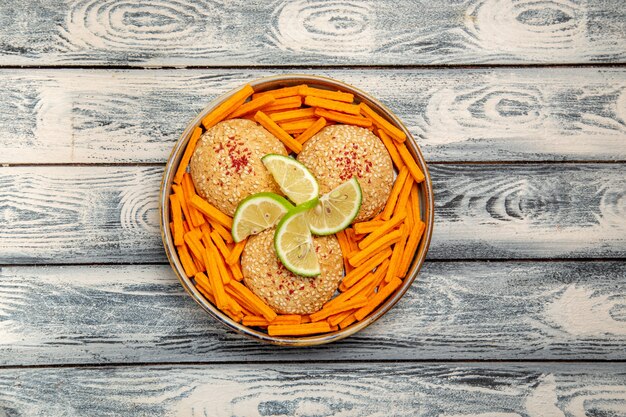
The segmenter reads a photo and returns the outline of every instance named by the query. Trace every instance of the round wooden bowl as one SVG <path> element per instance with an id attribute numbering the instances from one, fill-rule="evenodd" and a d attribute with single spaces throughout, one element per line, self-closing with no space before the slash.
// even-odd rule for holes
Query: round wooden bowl
<path id="1" fill-rule="evenodd" d="M 418 184 L 421 216 L 426 226 L 420 243 L 416 251 L 409 271 L 401 286 L 380 306 L 362 321 L 356 322 L 344 329 L 320 335 L 296 337 L 273 337 L 261 331 L 243 325 L 234 321 L 215 307 L 198 292 L 191 280 L 186 275 L 177 254 L 169 226 L 170 218 L 169 197 L 174 176 L 192 132 L 199 125 L 204 117 L 233 94 L 234 90 L 215 99 L 199 114 L 190 122 L 175 145 L 167 162 L 160 190 L 160 224 L 162 240 L 170 263 L 183 287 L 200 306 L 213 317 L 231 329 L 257 341 L 286 346 L 310 346 L 328 343 L 350 336 L 372 324 L 393 307 L 406 292 L 416 278 L 426 256 L 432 235 L 434 202 L 431 180 L 427 166 L 418 146 L 408 130 L 392 112 L 371 96 L 350 85 L 327 77 L 299 74 L 290 74 L 257 79 L 249 83 L 256 92 L 302 84 L 307 84 L 314 87 L 345 91 L 354 94 L 356 101 L 365 103 L 401 130 L 407 135 L 407 146 L 425 175 L 425 181 Z"/>

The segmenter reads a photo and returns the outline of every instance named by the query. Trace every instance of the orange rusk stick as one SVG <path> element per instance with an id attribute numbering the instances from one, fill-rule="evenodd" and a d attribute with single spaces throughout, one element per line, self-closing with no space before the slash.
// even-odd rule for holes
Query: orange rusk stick
<path id="1" fill-rule="evenodd" d="M 258 311 L 269 321 L 273 321 L 276 317 L 278 315 L 257 296 L 253 293 L 246 287 L 240 283 L 236 281 L 231 281 L 229 285 L 235 292 L 241 295 L 241 297 L 245 299 L 252 304 L 256 308 L 254 309 Z"/>
<path id="2" fill-rule="evenodd" d="M 348 261 L 348 255 L 351 251 L 351 248 L 344 230 L 337 233 L 336 232 L 336 236 L 342 252 L 342 256 L 345 270 L 346 273 L 350 272 L 353 268 Z"/>
<path id="3" fill-rule="evenodd" d="M 205 252 L 205 248 L 194 231 L 189 232 L 184 234 L 184 241 L 187 245 L 191 252 L 200 262 L 201 269 L 203 269 L 207 266 Z"/>
<path id="4" fill-rule="evenodd" d="M 197 281 L 195 285 L 199 292 L 214 305 L 215 305 L 215 299 L 213 295 L 210 291 L 208 287 L 206 287 Z"/>
<path id="5" fill-rule="evenodd" d="M 183 189 L 180 185 L 174 184 L 173 183 L 172 188 L 172 189 L 177 196 L 182 208 L 183 214 L 185 220 L 190 221 L 190 216 L 188 207 L 187 202 Z"/>
<path id="6" fill-rule="evenodd" d="M 232 273 L 235 280 L 240 281 L 243 279 L 243 275 L 241 269 L 241 268 L 238 262 L 235 263 L 229 266 L 229 267 Z"/>
<path id="7" fill-rule="evenodd" d="M 402 260 L 403 251 L 407 241 L 409 234 L 409 229 L 407 225 L 403 224 L 400 229 L 401 233 L 401 237 L 399 241 L 395 244 L 391 258 L 389 267 L 386 273 L 385 278 L 385 282 L 390 282 L 393 277 L 397 276 L 398 269 L 400 264 Z"/>
<path id="8" fill-rule="evenodd" d="M 399 240 L 401 237 L 401 230 L 395 230 L 383 236 L 374 243 L 368 246 L 363 250 L 359 251 L 353 256 L 349 258 L 350 265 L 357 267 L 367 260 Z"/>
<path id="9" fill-rule="evenodd" d="M 268 325 L 268 334 L 271 336 L 293 336 L 306 335 L 330 332 L 331 328 L 327 321 L 320 322 L 295 325 Z"/>
<path id="10" fill-rule="evenodd" d="M 339 328 L 344 329 L 353 323 L 357 321 L 355 316 L 354 314 L 350 314 L 348 317 L 341 322 L 339 324 Z"/>
<path id="11" fill-rule="evenodd" d="M 221 236 L 217 231 L 213 231 L 209 236 L 224 258 L 225 259 L 226 259 L 230 256 L 231 252 L 225 243 Z"/>
<path id="12" fill-rule="evenodd" d="M 190 201 L 191 205 L 197 209 L 206 216 L 224 226 L 229 229 L 232 228 L 232 218 L 223 213 L 216 208 L 212 205 L 197 195 L 192 196 Z"/>
<path id="13" fill-rule="evenodd" d="M 279 315 L 269 324 L 301 324 L 301 316 L 297 314 L 287 314 L 283 315 Z"/>
<path id="14" fill-rule="evenodd" d="M 189 212 L 191 219 L 191 224 L 195 227 L 197 227 L 206 222 L 201 213 L 194 207 L 189 204 L 190 199 L 196 194 L 195 189 L 191 175 L 189 173 L 185 173 L 183 177 L 182 186 L 186 200 L 186 202 L 189 207 Z"/>
<path id="15" fill-rule="evenodd" d="M 369 298 L 371 297 L 374 291 L 380 284 L 384 279 L 389 267 L 390 262 L 383 262 L 376 271 L 373 278 L 366 287 L 362 288 L 357 294 L 364 295 Z"/>
<path id="16" fill-rule="evenodd" d="M 366 104 L 363 101 L 360 105 L 360 112 L 365 116 L 371 118 L 376 125 L 384 130 L 395 140 L 399 142 L 404 142 L 406 139 L 406 134 L 402 131 L 386 120 L 372 109 Z"/>
<path id="17" fill-rule="evenodd" d="M 224 289 L 224 285 L 220 273 L 214 254 L 216 249 L 210 241 L 206 250 L 207 268 L 209 281 L 216 300 L 216 306 L 221 310 L 223 310 L 227 304 L 227 295 Z"/>
<path id="18" fill-rule="evenodd" d="M 256 307 L 243 297 L 232 289 L 232 286 L 228 285 L 225 286 L 225 290 L 229 297 L 237 301 L 242 308 L 243 311 L 246 311 L 246 315 L 251 316 L 258 316 L 262 314 Z"/>
<path id="19" fill-rule="evenodd" d="M 174 225 L 174 243 L 177 247 L 184 244 L 184 229 L 182 215 L 182 210 L 178 195 L 172 193 L 169 198 L 170 198 L 170 205 L 172 214 L 172 218 Z"/>
<path id="20" fill-rule="evenodd" d="M 406 208 L 407 216 L 405 222 L 406 226 L 411 230 L 413 228 L 414 222 L 414 211 L 409 200 L 409 204 L 407 204 Z"/>
<path id="21" fill-rule="evenodd" d="M 396 204 L 399 195 L 405 182 L 408 177 L 409 173 L 408 168 L 403 167 L 396 178 L 392 188 L 391 192 L 384 208 L 381 214 L 381 218 L 384 220 L 388 220 L 390 219 Z"/>
<path id="22" fill-rule="evenodd" d="M 349 241 L 349 239 L 345 230 L 342 230 L 336 234 L 337 239 L 339 244 L 342 251 L 342 255 L 346 258 L 347 258 L 349 254 L 353 251 L 353 249 Z"/>
<path id="23" fill-rule="evenodd" d="M 237 108 L 231 113 L 228 116 L 228 118 L 237 118 L 251 112 L 256 111 L 261 108 L 267 105 L 274 103 L 277 99 L 272 95 L 268 94 L 260 97 L 254 98 L 250 101 L 245 103 Z"/>
<path id="24" fill-rule="evenodd" d="M 202 134 L 202 130 L 200 127 L 196 127 L 192 133 L 190 137 L 189 141 L 184 152 L 173 180 L 175 183 L 180 184 L 183 178 L 183 174 L 186 172 L 187 167 L 195 149 L 197 142 Z"/>
<path id="25" fill-rule="evenodd" d="M 332 326 L 336 326 L 350 315 L 354 313 L 357 310 L 353 309 L 336 314 L 327 318 L 328 323 Z"/>
<path id="26" fill-rule="evenodd" d="M 403 282 L 395 276 L 390 282 L 377 292 L 375 296 L 370 300 L 369 300 L 368 304 L 358 310 L 355 314 L 356 319 L 360 321 L 362 320 L 377 307 L 395 291 Z"/>
<path id="27" fill-rule="evenodd" d="M 261 97 L 265 95 L 271 95 L 278 99 L 280 98 L 299 95 L 300 88 L 307 86 L 303 84 L 304 85 L 300 85 L 271 90 L 256 93 L 252 94 L 254 99 Z"/>
<path id="28" fill-rule="evenodd" d="M 406 209 L 409 203 L 409 197 L 412 185 L 414 184 L 414 180 L 410 175 L 406 180 L 400 192 L 393 212 L 393 216 L 395 216 L 399 213 L 403 212 L 407 213 Z"/>
<path id="29" fill-rule="evenodd" d="M 260 109 L 264 112 L 271 112 L 281 110 L 299 108 L 302 103 L 302 98 L 299 96 L 290 96 L 292 97 L 287 97 L 275 100 L 272 104 L 263 107 Z"/>
<path id="30" fill-rule="evenodd" d="M 230 271 L 227 267 L 222 257 L 215 246 L 210 242 L 208 247 L 211 247 L 210 251 L 214 257 L 211 261 L 216 263 L 220 275 L 222 279 L 223 284 L 228 284 L 231 280 L 231 276 Z"/>
<path id="31" fill-rule="evenodd" d="M 304 108 L 302 109 L 285 111 L 283 112 L 278 112 L 274 113 L 269 116 L 272 120 L 278 123 L 283 122 L 306 118 L 313 117 L 315 110 L 314 108 Z"/>
<path id="32" fill-rule="evenodd" d="M 370 272 L 370 271 L 383 262 L 383 260 L 389 258 L 392 254 L 392 250 L 388 248 L 381 252 L 350 272 L 351 273 L 346 274 L 342 282 L 344 284 L 345 288 L 349 288 Z"/>
<path id="33" fill-rule="evenodd" d="M 243 309 L 233 300 L 229 298 L 229 303 L 225 309 L 221 311 L 232 319 L 237 322 L 241 322 L 244 315 Z M 203 284 L 197 283 L 196 288 L 200 291 L 203 296 L 209 300 L 212 304 L 216 304 L 215 300 L 214 295 L 210 289 Z"/>
<path id="34" fill-rule="evenodd" d="M 378 279 L 380 275 L 384 275 L 388 269 L 389 259 L 386 259 L 377 267 L 375 272 L 370 272 L 356 283 L 345 291 L 329 301 L 322 308 L 329 308 L 339 303 L 349 299 L 360 293 L 366 293 L 363 290 Z"/>
<path id="35" fill-rule="evenodd" d="M 206 222 L 200 225 L 200 227 L 201 232 L 204 234 L 210 235 L 211 231 L 211 227 L 210 227 L 208 222 Z"/>
<path id="36" fill-rule="evenodd" d="M 352 228 L 348 228 L 344 230 L 344 231 L 346 235 L 348 242 L 350 246 L 350 253 L 354 252 L 354 251 L 358 250 L 357 242 L 355 238 L 355 234 L 353 229 Z"/>
<path id="37" fill-rule="evenodd" d="M 411 232 L 408 239 L 403 253 L 402 260 L 398 268 L 396 275 L 401 277 L 405 276 L 410 266 L 414 256 L 415 251 L 418 246 L 425 228 L 425 223 L 420 221 L 415 224 L 414 228 Z"/>
<path id="38" fill-rule="evenodd" d="M 248 316 L 244 317 L 243 324 L 249 326 L 266 326 L 271 324 L 274 325 L 296 325 L 301 324 L 301 315 L 278 315 L 271 323 L 267 321 L 264 317 L 260 316 Z"/>
<path id="39" fill-rule="evenodd" d="M 301 315 L 301 322 L 302 324 L 306 323 L 310 323 L 311 322 L 310 318 L 308 314 L 304 314 L 306 315 Z"/>
<path id="40" fill-rule="evenodd" d="M 202 120 L 202 123 L 207 130 L 222 120 L 249 97 L 254 91 L 250 85 L 246 85 L 227 99 L 210 113 Z"/>
<path id="41" fill-rule="evenodd" d="M 420 207 L 419 192 L 417 184 L 413 184 L 410 195 L 410 204 L 413 209 L 413 219 L 421 219 L 421 212 Z"/>
<path id="42" fill-rule="evenodd" d="M 350 104 L 343 102 L 332 100 L 311 96 L 306 96 L 304 102 L 307 105 L 313 107 L 320 107 L 325 109 L 337 111 L 354 115 L 359 115 L 360 111 L 358 105 Z"/>
<path id="43" fill-rule="evenodd" d="M 195 267 L 197 272 L 202 272 L 206 271 L 206 268 L 202 265 L 201 264 L 196 257 L 192 254 L 191 256 Z"/>
<path id="44" fill-rule="evenodd" d="M 338 91 L 334 91 L 304 86 L 299 89 L 299 94 L 303 96 L 311 96 L 323 98 L 342 102 L 353 103 L 354 95 L 350 93 Z"/>
<path id="45" fill-rule="evenodd" d="M 404 143 L 397 143 L 396 147 L 401 157 L 408 169 L 411 175 L 417 183 L 424 181 L 425 178 L 423 173 L 413 158 L 408 149 Z"/>
<path id="46" fill-rule="evenodd" d="M 372 121 L 368 119 L 358 116 L 347 115 L 347 114 L 334 111 L 326 110 L 322 108 L 315 108 L 315 115 L 326 118 L 328 120 L 336 121 L 337 122 L 352 125 L 363 127 L 368 127 L 372 126 Z"/>
<path id="47" fill-rule="evenodd" d="M 385 224 L 385 220 L 369 220 L 371 221 L 366 221 L 353 224 L 353 228 L 356 234 L 366 234 L 375 231 Z"/>
<path id="48" fill-rule="evenodd" d="M 223 312 L 228 316 L 234 321 L 238 323 L 239 323 L 242 321 L 243 315 L 242 313 L 233 313 L 231 310 L 227 309 Z"/>
<path id="49" fill-rule="evenodd" d="M 299 129 L 295 130 L 286 130 L 286 132 L 292 136 L 296 141 L 300 134 L 304 132 L 304 129 Z"/>
<path id="50" fill-rule="evenodd" d="M 259 123 L 280 140 L 290 149 L 295 153 L 299 153 L 302 149 L 302 145 L 294 139 L 286 132 L 281 128 L 264 113 L 260 111 L 255 114 L 255 120 Z"/>
<path id="51" fill-rule="evenodd" d="M 339 244 L 342 251 L 342 253 L 345 257 L 349 253 L 350 253 L 351 249 L 348 242 L 347 237 L 345 234 L 345 230 L 342 230 L 338 232 L 337 231 L 336 236 Z"/>
<path id="52" fill-rule="evenodd" d="M 210 283 L 210 279 L 203 273 L 199 273 L 194 276 L 196 284 L 201 286 L 213 297 L 215 295 Z M 228 304 L 226 308 L 236 313 L 242 313 L 242 308 L 237 301 L 227 296 L 227 302 Z M 214 298 L 213 303 L 215 304 Z"/>
<path id="53" fill-rule="evenodd" d="M 177 247 L 178 251 L 178 255 L 186 275 L 189 277 L 193 276 L 198 272 L 185 244 Z"/>
<path id="54" fill-rule="evenodd" d="M 398 170 L 402 169 L 405 165 L 396 147 L 395 148 L 395 143 L 391 137 L 382 129 L 378 129 L 377 133 L 390 155 L 394 164 Z"/>
<path id="55" fill-rule="evenodd" d="M 271 324 L 289 324 L 291 325 L 300 324 L 301 320 L 300 315 L 296 314 L 284 314 L 276 317 L 271 323 L 264 318 L 266 317 L 254 316 L 247 316 L 243 318 L 243 326 L 258 326 L 260 327 L 264 326 L 268 326 Z"/>
<path id="56" fill-rule="evenodd" d="M 368 299 L 363 296 L 357 296 L 347 301 L 338 303 L 333 306 L 328 308 L 324 308 L 310 315 L 311 321 L 316 322 L 327 318 L 332 315 L 343 312 L 349 310 L 362 307 L 368 303 Z"/>
<path id="57" fill-rule="evenodd" d="M 293 130 L 301 130 L 303 131 L 307 129 L 317 121 L 317 118 L 313 117 L 314 118 L 307 118 L 289 122 L 280 123 L 279 126 L 286 131 Z"/>
<path id="58" fill-rule="evenodd" d="M 269 323 L 264 317 L 254 316 L 248 316 L 248 315 L 243 317 L 242 324 L 249 327 L 265 327 L 269 325 Z"/>
<path id="59" fill-rule="evenodd" d="M 231 232 L 229 231 L 221 225 L 215 222 L 214 221 L 211 225 L 215 231 L 217 231 L 225 242 L 229 243 L 233 243 L 233 240 Z"/>
<path id="60" fill-rule="evenodd" d="M 358 243 L 359 249 L 363 250 L 375 243 L 382 237 L 386 235 L 390 231 L 396 227 L 403 222 L 406 217 L 406 212 L 402 212 L 387 221 L 375 231 L 371 233 L 365 238 Z"/>
<path id="61" fill-rule="evenodd" d="M 358 294 L 360 294 L 364 295 L 369 299 L 371 299 L 376 293 L 378 291 L 382 288 L 381 284 L 382 284 L 385 278 L 386 272 L 380 276 L 378 276 L 376 280 L 369 285 L 364 291 Z"/>
<path id="62" fill-rule="evenodd" d="M 202 232 L 202 229 L 200 229 L 201 233 L 201 240 L 203 243 L 205 247 L 209 244 L 207 242 L 211 240 L 210 235 L 210 233 L 208 233 Z"/>
<path id="63" fill-rule="evenodd" d="M 299 143 L 303 144 L 317 133 L 323 128 L 325 127 L 327 122 L 325 118 L 321 117 L 319 119 L 297 137 L 296 139 Z"/>
<path id="64" fill-rule="evenodd" d="M 246 240 L 237 243 L 231 251 L 231 255 L 226 260 L 227 264 L 232 265 L 238 262 L 241 254 L 245 246 L 246 242 Z"/>

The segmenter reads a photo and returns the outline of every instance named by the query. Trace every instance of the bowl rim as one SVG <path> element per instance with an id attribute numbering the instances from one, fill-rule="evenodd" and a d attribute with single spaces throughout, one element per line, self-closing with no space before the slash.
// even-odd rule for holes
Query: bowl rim
<path id="1" fill-rule="evenodd" d="M 398 289 L 381 305 L 362 321 L 356 322 L 346 328 L 325 334 L 300 337 L 272 336 L 236 322 L 223 313 L 204 298 L 186 275 L 178 258 L 169 229 L 169 198 L 174 175 L 193 130 L 199 126 L 204 116 L 217 107 L 242 87 L 243 84 L 219 96 L 213 100 L 189 122 L 173 147 L 166 164 L 159 191 L 159 218 L 161 237 L 168 260 L 178 279 L 185 290 L 207 313 L 227 327 L 249 338 L 265 343 L 283 346 L 299 347 L 320 345 L 340 340 L 358 332 L 375 322 L 392 308 L 406 293 L 416 278 L 424 262 L 431 240 L 434 221 L 434 202 L 432 184 L 428 168 L 420 149 L 410 132 L 397 116 L 383 104 L 367 93 L 349 84 L 329 77 L 309 74 L 292 73 L 258 78 L 246 82 L 258 91 L 302 84 L 334 88 L 350 92 L 395 125 L 407 135 L 407 147 L 424 173 L 425 180 L 419 184 L 422 221 L 425 223 L 425 230 L 407 275 Z"/>

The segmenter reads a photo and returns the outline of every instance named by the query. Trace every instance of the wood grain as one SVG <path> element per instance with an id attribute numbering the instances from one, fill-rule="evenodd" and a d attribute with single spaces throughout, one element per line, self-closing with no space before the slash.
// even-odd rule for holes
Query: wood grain
<path id="1" fill-rule="evenodd" d="M 527 161 L 626 160 L 626 70 L 613 68 L 575 68 L 527 69 L 360 70 L 317 70 L 312 72 L 343 80 L 374 95 L 400 116 L 417 140 L 429 161 Z M 215 97 L 252 79 L 286 71 L 178 70 L 145 71 L 1 70 L 0 75 L 0 130 L 1 163 L 113 163 L 164 162 L 185 125 Z"/>
<path id="2" fill-rule="evenodd" d="M 95 262 L 140 262 L 163 261 L 164 257 L 159 231 L 158 214 L 158 194 L 163 167 L 74 167 L 54 166 L 50 167 L 22 167 L 0 168 L 0 240 L 2 247 L 0 258 L 6 263 L 72 263 Z"/>
<path id="3" fill-rule="evenodd" d="M 623 257 L 625 253 L 626 221 L 626 178 L 623 165 L 569 164 L 565 166 L 546 164 L 542 165 L 439 165 L 431 167 L 435 197 L 435 229 L 429 258 L 474 258 Z"/>
<path id="4" fill-rule="evenodd" d="M 429 259 L 495 259 L 576 257 L 626 257 L 626 180 L 622 164 L 570 164 L 460 165 L 431 165 L 431 171 L 435 193 L 435 227 L 429 254 Z M 0 264 L 47 263 L 132 263 L 165 262 L 158 226 L 158 194 L 163 167 L 103 166 L 21 166 L 0 168 L 0 240 L 4 249 L 0 252 Z"/>
<path id="5" fill-rule="evenodd" d="M 508 417 L 623 416 L 626 409 L 626 372 L 610 364 L 513 364 L 501 363 L 490 365 L 466 364 L 364 364 L 254 365 L 127 367 L 117 368 L 13 369 L 0 371 L 0 411 L 1 415 L 58 416 L 110 415 L 147 416 L 316 416 L 451 416 Z"/>
<path id="6" fill-rule="evenodd" d="M 626 342 L 626 263 L 614 262 L 427 262 L 412 288 L 394 308 L 375 324 L 344 341 L 313 349 L 286 349 L 262 345 L 228 330 L 201 310 L 183 290 L 168 265 L 124 266 L 4 267 L 0 273 L 0 366 L 18 365 L 188 362 L 334 360 L 441 360 L 574 359 L 625 360 L 626 356 L 623 347 Z"/>
<path id="7" fill-rule="evenodd" d="M 387 1 L 376 2 L 308 0 L 266 2 L 189 0 L 142 2 L 135 0 L 69 0 L 61 4 L 29 2 L 19 6 L 4 0 L 1 7 L 5 10 L 0 21 L 0 65 L 62 65 L 201 66 L 298 65 L 405 64 L 414 65 L 437 64 L 569 63 L 624 62 L 626 52 L 626 15 L 620 2 L 595 0 L 581 2 L 566 0 L 531 1 L 493 0 L 471 0 L 463 2 Z"/>

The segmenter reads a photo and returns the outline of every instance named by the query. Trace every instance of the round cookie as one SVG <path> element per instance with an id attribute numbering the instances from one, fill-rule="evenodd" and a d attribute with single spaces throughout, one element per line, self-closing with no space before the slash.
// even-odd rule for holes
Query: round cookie
<path id="1" fill-rule="evenodd" d="M 340 247 L 335 236 L 314 237 L 314 243 L 322 274 L 313 278 L 297 276 L 286 269 L 276 256 L 273 243 L 275 228 L 271 228 L 249 238 L 242 255 L 241 262 L 245 285 L 268 304 L 272 309 L 281 314 L 309 314 L 318 311 L 334 294 L 342 278 L 343 272 L 342 255 Z"/>
<path id="2" fill-rule="evenodd" d="M 364 221 L 370 219 L 382 210 L 390 194 L 393 183 L 393 166 L 390 156 L 381 140 L 370 131 L 360 127 L 345 125 L 332 125 L 326 127 L 306 142 L 297 159 L 307 167 L 317 179 L 322 194 L 327 193 L 356 175 L 363 193 L 362 205 L 354 222 Z"/>
<path id="3" fill-rule="evenodd" d="M 287 155 L 286 149 L 280 141 L 261 126 L 252 121 L 244 119 L 231 119 L 219 123 L 206 131 L 199 140 L 190 163 L 191 175 L 198 194 L 226 214 L 232 216 L 239 202 L 250 194 L 267 191 L 281 194 L 279 187 L 262 163 L 260 158 L 269 153 Z"/>

